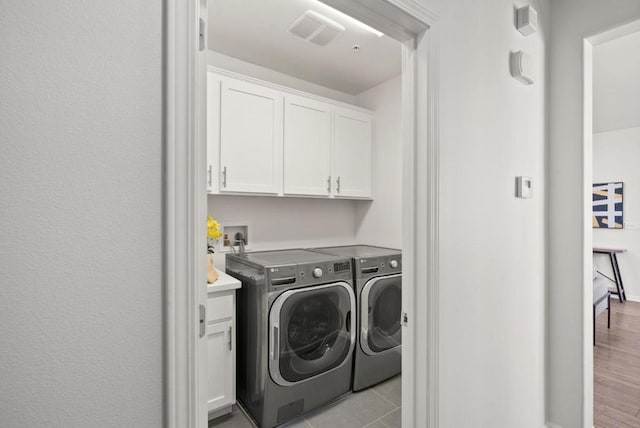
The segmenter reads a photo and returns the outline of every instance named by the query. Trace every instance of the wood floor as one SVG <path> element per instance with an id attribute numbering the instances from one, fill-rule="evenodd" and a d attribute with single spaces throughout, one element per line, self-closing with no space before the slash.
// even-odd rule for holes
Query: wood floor
<path id="1" fill-rule="evenodd" d="M 594 423 L 596 428 L 640 428 L 640 303 L 628 302 L 622 304 L 612 296 L 611 303 L 611 329 L 607 330 L 606 319 L 606 311 L 597 318 L 597 328 L 596 345 L 594 349 Z"/>

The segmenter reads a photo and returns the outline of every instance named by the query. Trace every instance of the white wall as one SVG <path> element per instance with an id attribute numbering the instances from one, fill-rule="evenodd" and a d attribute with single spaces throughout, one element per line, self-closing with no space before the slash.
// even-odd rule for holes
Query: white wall
<path id="1" fill-rule="evenodd" d="M 640 3 L 634 0 L 555 0 L 551 3 L 550 78 L 550 131 L 548 165 L 549 194 L 547 255 L 548 267 L 548 420 L 563 428 L 592 427 L 593 419 L 591 318 L 590 305 L 592 288 L 591 279 L 591 149 L 585 147 L 583 140 L 583 39 L 616 26 L 640 18 Z"/>
<path id="2" fill-rule="evenodd" d="M 208 195 L 208 213 L 221 222 L 248 222 L 251 226 L 249 233 L 250 247 L 252 251 L 321 246 L 348 245 L 355 243 L 355 206 L 365 202 L 359 201 L 318 199 L 310 198 L 288 198 L 253 196 Z M 215 263 L 218 268 L 222 269 L 224 265 L 224 253 L 216 253 Z"/>
<path id="3" fill-rule="evenodd" d="M 640 31 L 632 34 L 610 41 L 594 47 L 593 66 L 593 128 L 596 133 L 640 126 L 640 78 L 640 55 L 636 54 L 640 49 Z"/>
<path id="4" fill-rule="evenodd" d="M 162 335 L 161 192 L 162 132 L 162 3 L 154 1 L 124 1 L 92 2 L 70 1 L 2 1 L 0 7 L 0 182 L 2 186 L 0 226 L 0 425 L 4 427 L 50 426 L 61 427 L 160 427 L 163 420 L 162 394 L 163 378 Z"/>
<path id="5" fill-rule="evenodd" d="M 355 223 L 356 231 L 356 241 L 361 244 L 366 244 L 398 248 L 402 248 L 402 135 L 401 122 L 402 98 L 401 75 L 356 96 L 356 101 L 358 105 L 375 111 L 374 150 L 374 202 L 361 202 L 356 205 Z"/>
<path id="6" fill-rule="evenodd" d="M 236 58 L 217 52 L 209 50 L 207 53 L 207 61 L 208 65 L 216 67 L 255 78 L 287 87 L 325 97 L 354 105 L 355 97 L 349 94 L 322 86 L 318 84 L 297 78 L 265 67 Z"/>
<path id="7" fill-rule="evenodd" d="M 594 183 L 618 181 L 624 182 L 624 218 L 625 228 L 621 230 L 593 229 L 593 244 L 598 247 L 621 248 L 626 248 L 629 252 L 617 256 L 623 278 L 627 297 L 632 300 L 640 301 L 640 198 L 640 170 L 637 165 L 640 158 L 640 127 L 632 128 L 595 134 L 593 142 L 593 179 Z M 594 255 L 594 260 L 600 271 L 613 278 L 610 262 L 606 255 Z"/>
<path id="8" fill-rule="evenodd" d="M 441 86 L 440 94 L 440 274 L 440 427 L 458 427 L 541 428 L 545 422 L 545 178 L 547 50 L 550 23 L 549 2 L 545 0 L 528 2 L 459 0 L 424 0 L 425 4 L 438 15 Z M 534 60 L 536 84 L 527 87 L 509 76 L 509 52 L 521 49 L 528 51 Z M 528 37 L 523 36 L 514 28 L 514 7 L 530 4 L 538 11 L 539 31 Z M 534 198 L 525 200 L 515 198 L 515 178 L 518 174 L 532 177 Z"/>

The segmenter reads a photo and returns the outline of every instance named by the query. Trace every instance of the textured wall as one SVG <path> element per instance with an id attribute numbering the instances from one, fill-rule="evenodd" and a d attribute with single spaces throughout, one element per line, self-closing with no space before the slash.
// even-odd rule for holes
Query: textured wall
<path id="1" fill-rule="evenodd" d="M 113 0 L 108 2 L 0 0 L 0 181 L 2 188 L 0 211 L 0 427 L 50 426 L 55 427 L 157 427 L 162 425 L 162 349 L 161 216 L 162 2 Z"/>
<path id="2" fill-rule="evenodd" d="M 550 23 L 549 2 L 545 0 L 527 2 L 460 0 L 426 0 L 422 2 L 439 15 L 440 37 L 440 134 L 441 138 L 440 223 L 440 427 L 513 428 L 539 428 L 544 426 L 545 384 L 545 180 L 547 51 Z M 509 53 L 521 49 L 528 51 L 535 64 L 536 85 L 526 86 L 510 77 Z M 529 3 L 538 10 L 539 28 L 535 34 L 525 38 L 514 28 L 514 8 Z M 533 177 L 533 199 L 515 199 L 515 178 L 518 174 Z"/>

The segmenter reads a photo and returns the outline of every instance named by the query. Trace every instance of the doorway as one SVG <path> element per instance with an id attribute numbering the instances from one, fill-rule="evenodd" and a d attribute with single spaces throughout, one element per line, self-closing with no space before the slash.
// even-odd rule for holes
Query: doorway
<path id="1" fill-rule="evenodd" d="M 403 397 L 402 426 L 437 426 L 437 325 L 438 243 L 437 239 L 438 143 L 437 112 L 437 44 L 436 17 L 413 2 L 381 2 L 374 5 L 363 5 L 358 2 L 329 0 L 323 2 L 401 41 L 403 45 L 402 93 L 403 183 L 403 217 L 404 283 L 412 284 L 403 295 L 404 324 L 403 333 L 403 368 L 410 376 L 405 376 L 402 383 Z M 184 151 L 168 151 L 168 165 L 177 167 L 176 179 L 167 184 L 170 189 L 184 191 L 186 206 L 178 204 L 176 199 L 167 201 L 182 229 L 191 239 L 186 242 L 187 254 L 168 254 L 167 271 L 184 273 L 189 287 L 177 287 L 176 281 L 170 281 L 167 288 L 169 325 L 167 329 L 168 360 L 167 406 L 169 426 L 205 426 L 203 407 L 204 395 L 198 358 L 196 331 L 199 321 L 196 308 L 200 302 L 196 285 L 202 283 L 205 260 L 198 255 L 205 244 L 200 223 L 206 212 L 205 190 L 206 174 L 204 130 L 204 75 L 206 60 L 203 56 L 189 54 L 201 43 L 194 28 L 206 28 L 206 17 L 199 14 L 207 8 L 170 2 L 167 16 L 173 29 L 168 36 L 169 63 L 168 67 L 169 107 L 168 116 L 169 146 L 175 148 L 174 132 L 185 136 L 191 147 Z M 181 103 L 194 108 L 176 108 Z M 188 173 L 181 174 L 184 164 Z M 429 119 L 417 121 L 416 116 Z M 182 53 L 180 46 L 188 48 Z"/>
<path id="2" fill-rule="evenodd" d="M 626 160 L 638 159 L 637 139 L 640 134 L 640 121 L 630 112 L 638 110 L 632 106 L 640 94 L 640 87 L 635 84 L 640 65 L 635 56 L 628 53 L 640 50 L 640 23 L 632 23 L 585 40 L 585 142 L 587 181 L 584 186 L 592 186 L 589 210 L 591 217 L 588 243 L 592 243 L 593 251 L 592 283 L 587 286 L 593 289 L 593 303 L 585 314 L 585 321 L 593 322 L 593 419 L 595 428 L 624 424 L 639 425 L 638 395 L 633 390 L 640 388 L 627 357 L 637 352 L 630 345 L 640 340 L 640 323 L 635 322 L 640 309 L 638 296 L 633 279 L 638 277 L 640 266 L 636 258 L 640 251 L 637 245 L 636 226 L 634 219 L 637 204 L 633 195 L 640 177 L 636 178 L 637 168 Z"/>

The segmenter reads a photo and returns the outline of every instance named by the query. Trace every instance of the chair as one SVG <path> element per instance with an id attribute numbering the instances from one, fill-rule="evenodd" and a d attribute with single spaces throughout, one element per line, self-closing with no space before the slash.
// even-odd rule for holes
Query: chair
<path id="1" fill-rule="evenodd" d="M 593 271 L 593 344 L 595 347 L 596 341 L 596 317 L 605 310 L 607 310 L 607 327 L 610 328 L 611 313 L 610 309 L 611 297 L 611 293 L 608 288 L 608 284 L 607 279 L 598 272 L 596 266 L 594 266 Z"/>

